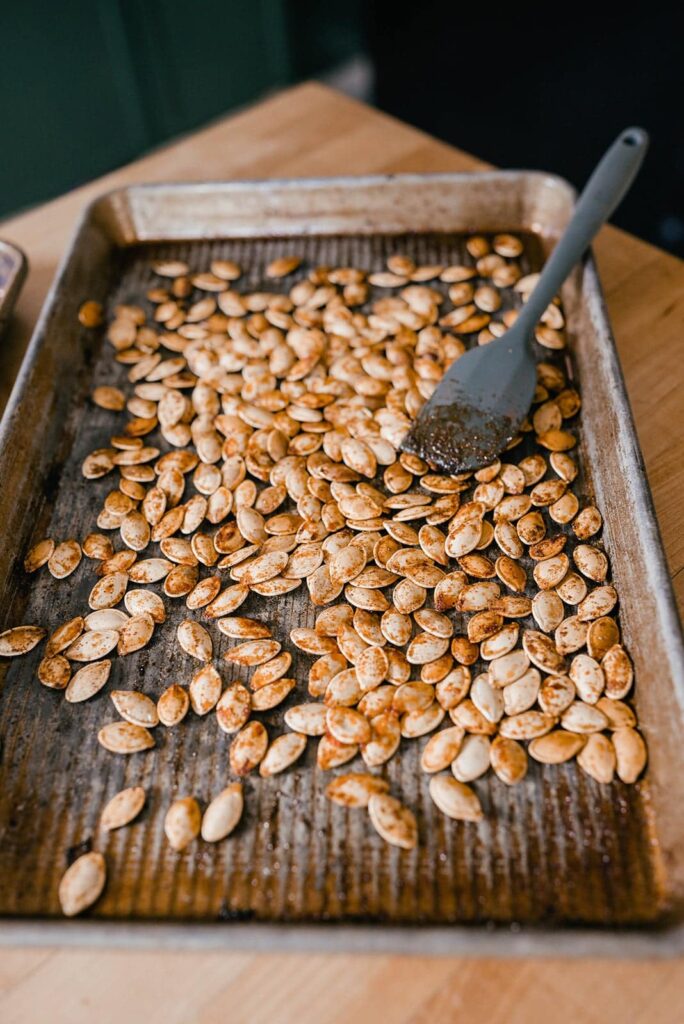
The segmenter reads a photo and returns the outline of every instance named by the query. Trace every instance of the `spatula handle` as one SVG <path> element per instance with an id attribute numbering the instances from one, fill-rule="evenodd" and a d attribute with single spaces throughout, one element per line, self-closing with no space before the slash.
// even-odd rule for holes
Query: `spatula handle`
<path id="1" fill-rule="evenodd" d="M 605 154 L 595 169 L 578 200 L 571 220 L 544 267 L 539 280 L 521 314 L 532 330 L 574 266 L 580 259 L 599 230 L 619 204 L 635 178 L 648 148 L 648 134 L 638 126 L 623 131 Z"/>

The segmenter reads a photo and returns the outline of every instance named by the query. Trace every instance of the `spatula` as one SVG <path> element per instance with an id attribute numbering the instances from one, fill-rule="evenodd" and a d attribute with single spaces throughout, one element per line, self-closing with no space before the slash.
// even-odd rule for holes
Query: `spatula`
<path id="1" fill-rule="evenodd" d="M 512 327 L 497 340 L 471 349 L 452 363 L 435 391 L 424 406 L 401 446 L 404 451 L 416 454 L 432 465 L 451 475 L 471 471 L 489 464 L 501 453 L 515 436 L 531 405 L 536 383 L 536 366 L 533 348 L 535 327 L 567 276 L 628 190 L 638 171 L 648 147 L 648 135 L 643 129 L 634 127 L 623 131 L 601 159 L 577 202 L 572 219 L 544 267 L 537 284 Z"/>

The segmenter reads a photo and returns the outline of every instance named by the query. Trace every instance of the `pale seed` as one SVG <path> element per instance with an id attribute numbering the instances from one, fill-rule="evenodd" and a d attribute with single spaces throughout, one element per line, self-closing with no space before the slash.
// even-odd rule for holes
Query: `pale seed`
<path id="1" fill-rule="evenodd" d="M 103 891 L 106 880 L 106 867 L 104 858 L 101 853 L 91 851 L 79 857 L 70 866 L 61 878 L 58 895 L 62 911 L 66 917 L 76 916 L 95 903 Z"/>
<path id="2" fill-rule="evenodd" d="M 157 711 L 160 722 L 169 729 L 180 723 L 189 710 L 190 703 L 187 691 L 180 685 L 176 683 L 170 685 L 161 695 L 157 703 Z"/>
<path id="3" fill-rule="evenodd" d="M 211 659 L 213 650 L 212 640 L 207 630 L 195 621 L 186 619 L 178 625 L 177 634 L 179 644 L 186 653 L 200 661 L 207 662 Z"/>
<path id="4" fill-rule="evenodd" d="M 102 727 L 98 733 L 98 742 L 106 749 L 114 753 L 125 754 L 131 754 L 145 750 L 154 746 L 154 740 L 147 728 L 127 722 L 113 722 Z"/>
<path id="5" fill-rule="evenodd" d="M 192 797 L 186 797 L 175 800 L 167 810 L 164 822 L 164 831 L 169 842 L 173 849 L 179 852 L 186 848 L 200 833 L 202 815 L 197 801 Z"/>
<path id="6" fill-rule="evenodd" d="M 100 816 L 100 827 L 106 831 L 113 830 L 127 825 L 133 821 L 141 811 L 145 803 L 145 792 L 142 787 L 138 786 L 122 790 L 109 800 Z"/>
<path id="7" fill-rule="evenodd" d="M 226 786 L 210 803 L 203 814 L 201 825 L 201 837 L 208 842 L 219 842 L 228 836 L 235 828 L 239 822 L 242 815 L 244 803 L 243 798 L 243 787 L 239 781 Z"/>
<path id="8" fill-rule="evenodd" d="M 373 793 L 370 797 L 367 805 L 371 822 L 378 833 L 386 842 L 404 849 L 411 849 L 416 846 L 418 837 L 416 819 L 412 812 L 397 800 L 386 793 Z"/>
<path id="9" fill-rule="evenodd" d="M 482 819 L 484 814 L 477 794 L 470 787 L 454 778 L 444 775 L 435 775 L 430 779 L 429 788 L 430 795 L 433 801 L 442 813 L 453 819 L 471 822 L 476 822 Z"/>
<path id="10" fill-rule="evenodd" d="M 269 777 L 282 772 L 292 765 L 304 752 L 308 736 L 294 732 L 290 732 L 277 737 L 271 744 L 259 765 L 259 772 L 262 777 Z"/>

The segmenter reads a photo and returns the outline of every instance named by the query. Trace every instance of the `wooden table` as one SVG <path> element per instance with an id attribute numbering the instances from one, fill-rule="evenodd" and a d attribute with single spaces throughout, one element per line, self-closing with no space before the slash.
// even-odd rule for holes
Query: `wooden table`
<path id="1" fill-rule="evenodd" d="M 288 1024 L 380 1021 L 384 1024 L 437 1024 L 460 1021 L 514 1024 L 637 1022 L 679 1024 L 684 996 L 684 964 L 680 961 L 647 963 L 544 960 L 507 961 L 359 956 L 264 955 L 225 953 L 120 952 L 11 949 L 0 953 L 0 1019 L 5 1024 L 145 1021 L 149 1024 L 212 1024 L 219 1021 Z M 13 326 L 0 347 L 0 407 L 4 404 L 55 269 L 80 210 L 94 195 L 123 184 L 146 181 L 304 176 L 400 171 L 461 171 L 483 168 L 482 162 L 317 84 L 306 84 L 278 95 L 39 208 L 2 224 L 0 234 L 24 248 L 32 265 Z M 681 608 L 684 604 L 684 414 L 681 334 L 684 327 L 684 267 L 680 261 L 616 229 L 606 228 L 597 239 L 596 253 L 669 562 Z"/>

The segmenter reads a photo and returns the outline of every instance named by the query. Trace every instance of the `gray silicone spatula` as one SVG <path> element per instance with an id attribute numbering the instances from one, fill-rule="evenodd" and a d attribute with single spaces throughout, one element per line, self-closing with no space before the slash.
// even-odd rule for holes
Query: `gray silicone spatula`
<path id="1" fill-rule="evenodd" d="M 648 135 L 643 129 L 634 127 L 623 131 L 599 162 L 577 203 L 571 220 L 544 267 L 537 284 L 512 327 L 496 341 L 472 348 L 451 365 L 402 443 L 403 451 L 416 454 L 443 471 L 452 474 L 471 471 L 491 463 L 506 447 L 516 434 L 531 405 L 536 383 L 536 368 L 533 347 L 535 326 L 562 284 L 628 190 L 638 171 L 648 147 Z"/>

